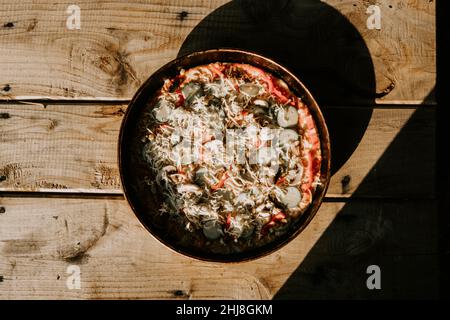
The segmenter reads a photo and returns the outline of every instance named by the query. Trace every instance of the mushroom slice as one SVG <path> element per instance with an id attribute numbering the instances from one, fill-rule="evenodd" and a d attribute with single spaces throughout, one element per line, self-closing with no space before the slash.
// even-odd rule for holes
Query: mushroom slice
<path id="1" fill-rule="evenodd" d="M 258 85 L 250 83 L 247 83 L 240 85 L 239 89 L 241 90 L 239 91 L 251 97 L 257 96 L 258 95 L 260 91 L 260 87 Z"/>
<path id="2" fill-rule="evenodd" d="M 295 131 L 291 129 L 283 129 L 285 130 L 281 130 L 279 137 L 279 142 L 281 147 L 288 146 L 292 144 L 293 142 L 298 141 L 299 137 L 299 134 Z"/>
<path id="3" fill-rule="evenodd" d="M 186 101 L 189 102 L 194 98 L 197 93 L 201 90 L 201 86 L 197 83 L 193 82 L 191 82 L 187 84 L 181 89 L 181 91 Z"/>
<path id="4" fill-rule="evenodd" d="M 290 106 L 286 108 L 281 108 L 278 112 L 277 116 L 277 120 L 278 124 L 282 127 L 290 127 L 296 125 L 298 122 L 298 112 L 294 107 Z"/>
<path id="5" fill-rule="evenodd" d="M 268 165 L 266 164 L 270 164 L 273 160 L 277 160 L 277 152 L 275 148 L 269 147 L 263 147 L 258 150 L 258 163 Z"/>
<path id="6" fill-rule="evenodd" d="M 301 194 L 298 188 L 293 187 L 289 187 L 286 189 L 286 193 L 282 196 L 281 201 L 289 208 L 293 208 L 297 207 L 301 200 Z"/>
<path id="7" fill-rule="evenodd" d="M 204 236 L 210 240 L 214 240 L 222 236 L 223 235 L 223 231 L 219 223 L 215 220 L 208 220 L 203 226 L 203 232 Z"/>
<path id="8" fill-rule="evenodd" d="M 160 100 L 157 105 L 153 110 L 155 118 L 160 122 L 164 122 L 168 121 L 173 110 L 173 109 L 167 101 L 164 101 Z"/>
<path id="9" fill-rule="evenodd" d="M 274 139 L 279 130 L 275 129 L 272 129 L 268 127 L 262 127 L 260 131 L 260 139 L 264 141 L 270 141 Z"/>

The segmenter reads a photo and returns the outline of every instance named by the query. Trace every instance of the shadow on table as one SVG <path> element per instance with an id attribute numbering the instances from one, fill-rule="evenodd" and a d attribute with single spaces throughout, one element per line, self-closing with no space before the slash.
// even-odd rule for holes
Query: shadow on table
<path id="1" fill-rule="evenodd" d="M 335 299 L 358 298 L 365 299 L 382 298 L 437 298 L 439 288 L 438 241 L 437 208 L 434 199 L 424 199 L 434 197 L 434 179 L 428 176 L 435 176 L 434 133 L 434 112 L 419 107 L 414 113 L 359 186 L 350 200 L 339 211 L 336 217 L 314 245 L 308 254 L 275 295 L 275 299 Z M 393 186 L 402 199 L 357 199 L 359 193 L 366 189 L 378 194 L 390 194 L 383 189 L 384 184 Z M 381 290 L 368 290 L 366 283 L 369 276 L 366 271 L 369 265 L 378 265 L 381 270 Z M 399 186 L 395 184 L 398 177 L 402 177 L 402 184 L 407 185 L 407 194 L 402 195 Z M 415 164 L 425 164 L 416 172 L 407 172 Z M 424 133 L 418 139 L 412 141 L 410 137 L 418 137 L 413 131 Z M 402 172 L 393 172 L 393 168 L 403 168 Z M 383 183 L 377 183 L 377 177 L 382 177 Z M 380 186 L 380 190 L 374 190 L 374 186 Z"/>
<path id="2" fill-rule="evenodd" d="M 371 108 L 359 108 L 358 112 L 345 108 L 327 108 L 327 104 L 344 106 L 357 104 L 362 101 L 370 105 L 375 97 L 375 78 L 370 54 L 362 38 L 352 24 L 335 9 L 317 0 L 290 1 L 264 0 L 235 0 L 217 9 L 201 21 L 187 37 L 180 50 L 178 56 L 201 50 L 224 47 L 245 49 L 259 53 L 272 58 L 297 74 L 314 96 L 321 107 L 329 127 L 333 157 L 332 162 L 332 173 L 336 172 L 351 155 L 365 132 L 372 113 Z"/>
<path id="3" fill-rule="evenodd" d="M 235 0 L 217 9 L 200 22 L 188 36 L 179 52 L 179 56 L 195 51 L 223 47 L 247 49 L 270 57 L 284 65 L 298 75 L 315 97 L 322 109 L 330 132 L 332 151 L 332 174 L 339 170 L 356 149 L 366 129 L 372 114 L 372 105 L 377 94 L 375 90 L 375 77 L 370 54 L 361 36 L 351 23 L 335 9 L 318 0 L 289 1 L 263 0 Z M 408 249 L 420 248 L 426 254 L 433 245 L 430 235 L 433 226 L 426 216 L 429 202 L 417 201 L 413 204 L 397 200 L 385 201 L 352 199 L 344 205 L 336 217 L 304 259 L 276 294 L 275 299 L 293 298 L 298 299 L 351 298 L 425 297 L 436 291 L 435 283 L 427 283 L 427 276 L 433 278 L 434 266 L 427 266 L 427 255 L 416 261 Z M 412 159 L 427 159 L 434 161 L 433 156 L 424 158 L 423 150 L 432 151 L 433 137 L 425 135 L 417 141 L 410 141 L 411 130 L 422 130 L 426 133 L 434 132 L 425 128 L 433 124 L 432 114 L 419 108 L 414 114 L 355 192 L 354 197 L 368 188 L 373 189 L 378 177 L 393 177 L 392 184 L 397 184 L 396 177 L 410 176 L 413 185 L 408 187 L 408 193 L 415 192 L 420 195 L 422 189 L 432 190 L 433 186 L 418 183 L 412 180 L 420 174 L 405 172 L 393 172 L 393 168 L 411 169 L 408 165 Z M 372 264 L 379 265 L 383 271 L 384 283 L 391 285 L 380 290 L 368 290 L 366 286 L 366 267 Z M 389 190 L 374 190 L 380 194 L 389 195 Z M 416 279 L 419 270 L 425 278 Z M 418 225 L 411 229 L 411 220 Z M 430 183 L 434 180 L 428 178 L 424 183 Z M 343 187 L 352 180 L 343 181 Z"/>

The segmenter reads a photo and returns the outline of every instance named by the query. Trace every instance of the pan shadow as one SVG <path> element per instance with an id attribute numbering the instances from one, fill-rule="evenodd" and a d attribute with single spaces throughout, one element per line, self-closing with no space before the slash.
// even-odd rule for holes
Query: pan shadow
<path id="1" fill-rule="evenodd" d="M 433 180 L 435 159 L 434 154 L 434 113 L 424 108 L 418 108 L 411 117 L 354 193 L 354 198 L 348 200 L 308 254 L 275 295 L 273 299 L 321 299 L 434 298 L 438 291 L 437 238 L 437 217 L 435 213 Z M 318 0 L 291 1 L 287 0 L 234 0 L 215 10 L 201 21 L 187 37 L 178 54 L 180 56 L 196 51 L 223 47 L 243 49 L 259 53 L 275 60 L 296 74 L 311 92 L 321 107 L 330 132 L 332 156 L 332 174 L 338 171 L 354 152 L 365 132 L 371 117 L 374 100 L 377 96 L 373 66 L 370 54 L 361 36 L 352 24 L 334 8 Z M 417 195 L 408 200 L 406 193 L 401 200 L 356 199 L 368 189 L 374 190 L 374 182 L 393 176 L 391 183 L 396 184 L 395 177 L 402 177 L 409 184 L 408 192 Z M 383 274 L 382 290 L 368 290 L 366 268 L 373 264 L 380 266 Z M 408 172 L 412 165 L 419 162 L 424 161 L 430 169 Z M 418 141 L 411 141 L 411 132 L 418 130 L 423 133 Z M 326 199 L 339 206 L 343 200 Z M 400 172 L 393 172 L 393 168 L 405 168 Z M 390 194 L 379 189 L 378 194 Z"/>
<path id="2" fill-rule="evenodd" d="M 283 65 L 296 74 L 311 92 L 321 107 L 330 133 L 332 154 L 331 173 L 335 173 L 345 162 L 353 152 L 364 134 L 372 113 L 371 108 L 362 108 L 357 112 L 347 108 L 327 108 L 330 104 L 342 106 L 368 104 L 372 104 L 375 97 L 375 76 L 369 52 L 361 36 L 349 21 L 333 8 L 318 0 L 289 1 L 265 0 L 235 0 L 220 7 L 203 19 L 190 33 L 179 50 L 178 57 L 196 51 L 225 47 L 242 49 L 255 52 L 273 59 Z"/>

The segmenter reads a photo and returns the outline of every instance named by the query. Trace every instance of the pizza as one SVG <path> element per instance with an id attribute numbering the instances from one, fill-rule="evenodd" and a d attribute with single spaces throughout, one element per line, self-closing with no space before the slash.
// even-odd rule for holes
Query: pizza
<path id="1" fill-rule="evenodd" d="M 229 253 L 242 252 L 269 243 L 289 231 L 295 222 L 310 206 L 316 189 L 320 183 L 321 151 L 320 139 L 317 127 L 307 105 L 300 96 L 295 95 L 284 81 L 257 67 L 247 64 L 217 62 L 180 71 L 176 77 L 165 80 L 163 86 L 149 102 L 150 117 L 146 124 L 142 156 L 153 177 L 147 181 L 151 193 L 159 195 L 161 202 L 153 214 L 157 219 L 166 221 L 167 230 L 180 245 L 197 247 L 202 250 L 217 253 Z"/>

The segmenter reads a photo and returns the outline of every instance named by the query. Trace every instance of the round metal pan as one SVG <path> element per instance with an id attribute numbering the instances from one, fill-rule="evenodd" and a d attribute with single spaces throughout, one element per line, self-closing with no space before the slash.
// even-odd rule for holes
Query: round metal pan
<path id="1" fill-rule="evenodd" d="M 237 262 L 251 260 L 271 253 L 288 243 L 304 230 L 316 213 L 321 204 L 330 180 L 330 140 L 326 124 L 320 108 L 311 94 L 298 78 L 284 67 L 270 59 L 255 53 L 234 49 L 216 49 L 197 52 L 176 59 L 163 66 L 147 79 L 138 90 L 131 101 L 124 116 L 120 131 L 118 146 L 119 168 L 122 185 L 126 199 L 143 226 L 157 239 L 168 247 L 179 253 L 201 260 L 220 262 Z M 149 103 L 162 86 L 165 79 L 173 78 L 182 70 L 213 62 L 230 62 L 250 64 L 263 69 L 284 80 L 289 86 L 293 93 L 301 97 L 308 106 L 316 124 L 320 137 L 322 158 L 321 169 L 321 183 L 317 188 L 310 206 L 296 221 L 288 233 L 268 244 L 245 252 L 229 254 L 219 254 L 202 251 L 201 248 L 181 246 L 171 235 L 167 227 L 159 223 L 153 218 L 159 205 L 160 199 L 158 194 L 151 193 L 143 178 L 152 179 L 147 167 L 141 156 L 143 144 L 140 128 L 145 120 L 145 114 L 148 113 Z"/>

